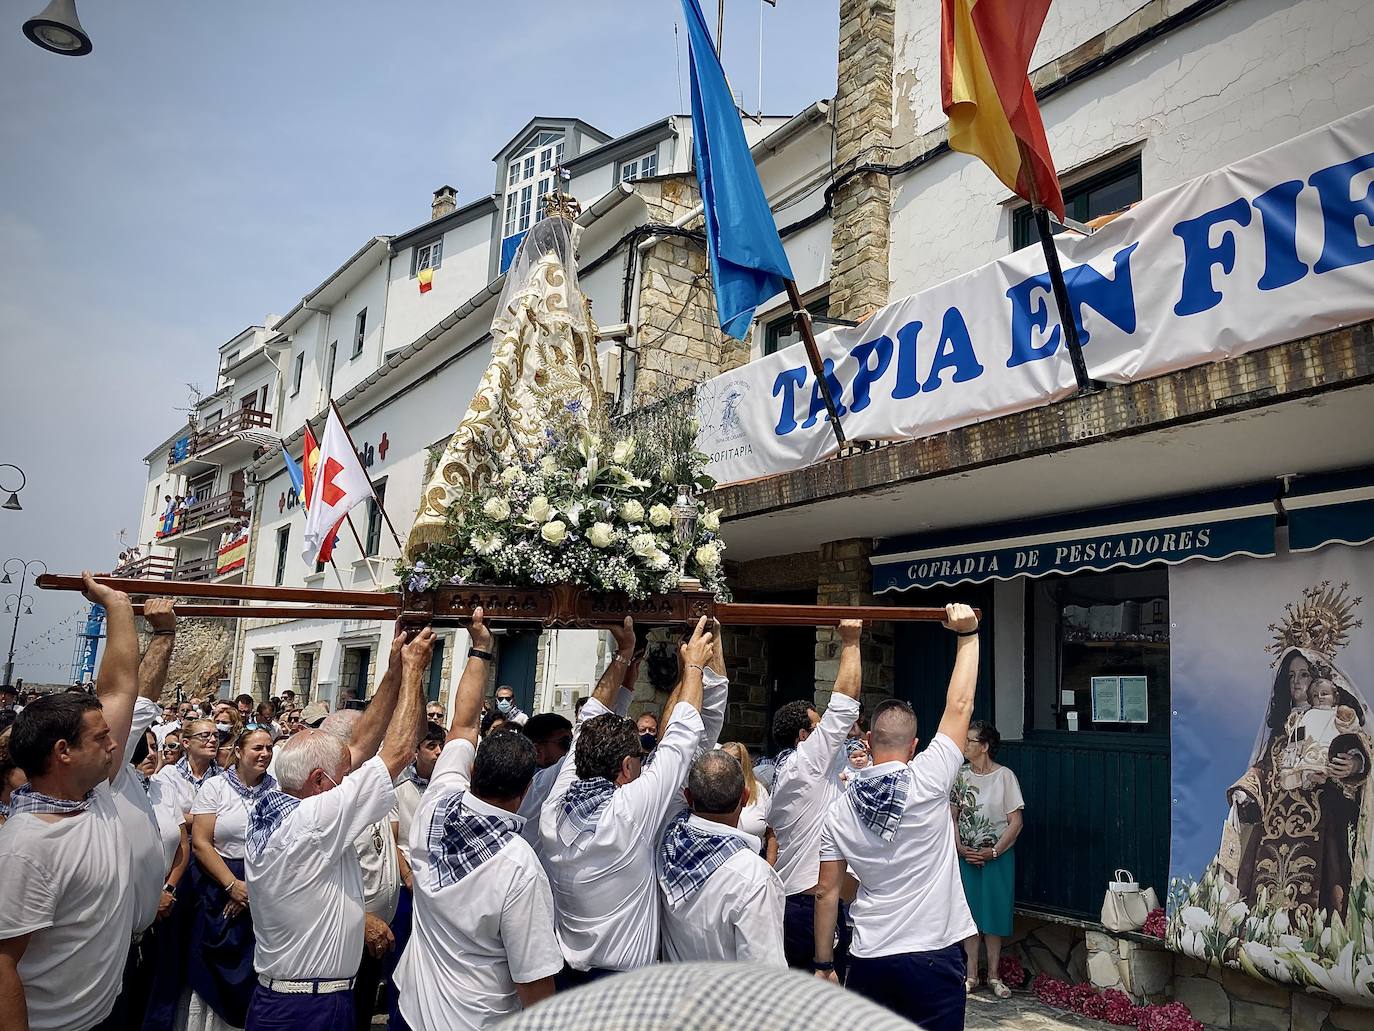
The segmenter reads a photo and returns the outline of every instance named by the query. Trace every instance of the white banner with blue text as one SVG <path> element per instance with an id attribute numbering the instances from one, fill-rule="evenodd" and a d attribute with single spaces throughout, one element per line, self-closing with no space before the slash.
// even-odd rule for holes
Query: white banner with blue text
<path id="1" fill-rule="evenodd" d="M 1225 358 L 1374 317 L 1374 110 L 1373 106 L 1202 177 L 1153 195 L 1087 238 L 1063 234 L 1056 241 L 1089 373 L 1103 383 L 1131 382 Z M 938 286 L 887 305 L 860 327 L 831 330 L 817 337 L 827 378 L 848 438 L 889 441 L 919 438 L 1044 404 L 1073 394 L 1075 383 L 1041 249 L 1038 243 Z M 822 396 L 800 343 L 714 378 L 698 387 L 699 448 L 711 458 L 706 470 L 723 484 L 805 468 L 837 451 Z"/>

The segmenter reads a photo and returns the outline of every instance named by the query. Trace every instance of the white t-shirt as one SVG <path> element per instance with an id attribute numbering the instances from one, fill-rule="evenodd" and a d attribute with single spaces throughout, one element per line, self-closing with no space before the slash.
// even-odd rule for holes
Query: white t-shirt
<path id="1" fill-rule="evenodd" d="M 999 766 L 985 774 L 978 774 L 967 764 L 961 769 L 951 793 L 951 803 L 958 809 L 958 832 L 960 840 L 968 847 L 984 848 L 995 845 L 1006 831 L 1011 813 L 1024 808 L 1025 804 L 1017 778 L 1008 768 Z"/>
<path id="2" fill-rule="evenodd" d="M 760 855 L 761 841 L 746 832 L 689 815 L 688 825 L 705 833 L 733 835 L 743 840 L 749 848 L 736 852 L 714 872 L 703 886 L 675 907 L 664 904 L 663 943 L 665 958 L 675 962 L 708 961 L 740 961 L 761 963 L 781 968 L 786 967 L 783 945 L 785 898 L 779 877 Z"/>
<path id="3" fill-rule="evenodd" d="M 577 777 L 575 762 L 565 762 L 541 811 L 542 858 L 549 878 L 557 914 L 558 939 L 569 964 L 576 969 L 634 970 L 659 959 L 660 910 L 654 860 L 665 817 L 681 800 L 680 791 L 703 732 L 702 716 L 691 705 L 679 704 L 673 712 L 652 762 L 634 782 L 616 789 L 593 830 L 564 845 L 557 826 L 564 796 Z M 583 722 L 609 711 L 594 698 L 585 703 L 574 736 L 573 752 Z"/>
<path id="4" fill-rule="evenodd" d="M 246 858 L 247 882 L 252 903 L 256 942 L 254 966 L 258 974 L 276 979 L 344 979 L 356 975 L 364 945 L 364 915 L 362 875 L 353 842 L 365 827 L 386 817 L 396 801 L 389 771 L 379 756 L 373 758 L 345 777 L 339 786 L 306 799 L 281 823 L 260 855 Z"/>
<path id="5" fill-rule="evenodd" d="M 250 803 L 243 799 L 228 782 L 224 775 L 208 779 L 202 786 L 192 804 L 191 815 L 212 814 L 216 816 L 214 835 L 214 849 L 222 856 L 232 859 L 244 859 L 247 828 L 250 817 Z"/>
<path id="6" fill-rule="evenodd" d="M 128 763 L 138 743 L 160 711 L 156 703 L 140 696 L 135 703 L 123 763 L 112 784 L 113 799 L 131 849 L 131 890 L 133 897 L 133 930 L 143 931 L 154 922 L 161 895 L 161 890 L 170 866 L 170 857 L 165 860 L 162 833 L 149 792 L 144 790 L 141 775 Z"/>
<path id="7" fill-rule="evenodd" d="M 475 750 L 469 741 L 459 740 L 446 743 L 412 825 L 410 843 L 415 896 L 412 936 L 395 974 L 402 1016 L 414 1029 L 484 1028 L 521 1009 L 515 983 L 528 983 L 556 974 L 564 964 L 555 934 L 553 904 L 547 877 L 527 842 L 517 835 L 462 880 L 439 887 L 428 854 L 429 827 L 437 807 L 457 793 L 468 790 Z M 483 816 L 495 816 L 517 831 L 522 819 L 466 793 L 462 805 Z"/>
<path id="8" fill-rule="evenodd" d="M 827 809 L 840 792 L 834 774 L 837 754 L 859 713 L 859 700 L 835 693 L 819 723 L 788 759 L 777 767 L 773 782 L 770 821 L 778 841 L 777 870 L 787 895 L 810 891 L 819 879 L 821 833 Z"/>
<path id="9" fill-rule="evenodd" d="M 109 1016 L 119 993 L 134 921 L 134 895 L 131 887 L 130 846 L 109 782 L 96 786 L 92 803 L 86 812 L 53 818 L 26 813 L 10 817 L 0 831 L 0 941 L 33 933 L 17 971 L 23 983 L 30 1029 L 87 1029 Z"/>
<path id="10" fill-rule="evenodd" d="M 849 912 L 854 931 L 851 954 L 859 959 L 937 950 L 962 941 L 977 931 L 965 899 L 957 861 L 954 829 L 949 810 L 949 794 L 964 759 L 961 751 L 947 735 L 939 734 L 908 765 L 911 775 L 905 810 L 891 843 L 884 841 L 861 822 L 847 795 L 835 799 L 825 817 L 820 857 L 822 861 L 844 860 L 861 885 Z M 855 775 L 860 780 L 882 776 L 902 768 L 895 760 L 860 770 Z"/>
<path id="11" fill-rule="evenodd" d="M 750 801 L 742 810 L 739 821 L 739 829 L 762 841 L 767 830 L 772 801 L 771 794 L 760 781 Z"/>
<path id="12" fill-rule="evenodd" d="M 176 764 L 166 765 L 154 775 L 153 780 L 160 782 L 164 793 L 169 796 L 168 803 L 175 805 L 182 814 L 190 814 L 197 793 L 208 781 L 219 778 L 219 771 L 201 778 L 200 783 L 194 783 L 186 778 Z"/>

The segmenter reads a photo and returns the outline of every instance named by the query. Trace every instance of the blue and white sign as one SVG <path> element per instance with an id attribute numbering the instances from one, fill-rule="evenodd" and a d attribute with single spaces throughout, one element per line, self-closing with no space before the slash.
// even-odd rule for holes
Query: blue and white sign
<path id="1" fill-rule="evenodd" d="M 1229 166 L 1150 197 L 1088 238 L 1056 238 L 1072 307 L 1091 377 L 1110 383 L 1131 382 L 1222 359 L 1374 317 L 1374 108 L 1369 108 Z M 1035 245 L 882 309 L 860 327 L 831 330 L 818 338 L 826 378 L 850 439 L 899 440 L 923 437 L 1070 396 L 1075 385 L 1040 248 Z M 822 397 L 800 343 L 708 381 L 698 389 L 699 449 L 711 457 L 707 471 L 723 484 L 807 467 L 837 450 Z"/>

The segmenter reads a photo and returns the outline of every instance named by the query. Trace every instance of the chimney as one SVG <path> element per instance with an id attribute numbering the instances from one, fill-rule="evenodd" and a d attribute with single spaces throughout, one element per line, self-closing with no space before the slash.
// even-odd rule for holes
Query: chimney
<path id="1" fill-rule="evenodd" d="M 435 220 L 451 213 L 456 210 L 456 190 L 451 186 L 445 185 L 434 191 L 432 206 L 431 221 Z"/>

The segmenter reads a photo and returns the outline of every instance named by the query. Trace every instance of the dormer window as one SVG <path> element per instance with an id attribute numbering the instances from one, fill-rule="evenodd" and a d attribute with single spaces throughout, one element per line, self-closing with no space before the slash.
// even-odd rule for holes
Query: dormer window
<path id="1" fill-rule="evenodd" d="M 541 131 L 518 152 L 509 158 L 506 192 L 503 204 L 503 238 L 510 238 L 525 232 L 544 215 L 538 199 L 553 189 L 564 152 L 564 133 L 552 131 Z"/>
<path id="2" fill-rule="evenodd" d="M 619 182 L 628 182 L 643 178 L 648 178 L 657 174 L 657 150 L 620 163 L 617 177 Z"/>

